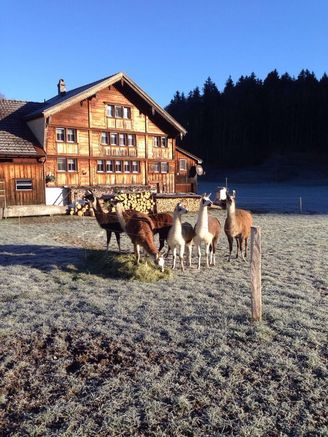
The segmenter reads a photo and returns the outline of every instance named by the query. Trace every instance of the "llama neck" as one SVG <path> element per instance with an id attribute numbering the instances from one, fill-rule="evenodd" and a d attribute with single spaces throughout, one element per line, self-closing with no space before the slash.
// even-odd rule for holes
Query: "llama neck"
<path id="1" fill-rule="evenodd" d="M 236 207 L 235 202 L 230 203 L 232 204 L 227 204 L 227 218 L 234 219 L 236 210 Z"/>
<path id="2" fill-rule="evenodd" d="M 197 227 L 200 231 L 200 229 L 204 230 L 208 230 L 208 215 L 207 206 L 205 206 L 201 205 L 198 215 L 197 223 Z"/>
<path id="3" fill-rule="evenodd" d="M 123 207 L 118 203 L 116 206 L 116 213 L 120 224 L 123 230 L 126 231 L 126 222 L 123 215 Z"/>
<path id="4" fill-rule="evenodd" d="M 175 212 L 174 215 L 173 226 L 172 224 L 173 232 L 174 234 L 183 232 L 182 231 L 182 222 L 181 215 L 179 213 Z"/>

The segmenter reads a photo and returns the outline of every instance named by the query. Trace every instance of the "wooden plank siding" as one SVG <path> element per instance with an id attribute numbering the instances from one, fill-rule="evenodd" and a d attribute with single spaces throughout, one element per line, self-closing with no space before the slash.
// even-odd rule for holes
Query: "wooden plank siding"
<path id="1" fill-rule="evenodd" d="M 158 186 L 160 191 L 173 192 L 175 188 L 175 168 L 174 161 L 175 138 L 170 137 L 142 112 L 125 96 L 113 85 L 103 89 L 93 96 L 52 115 L 48 120 L 47 126 L 46 149 L 48 158 L 45 164 L 45 174 L 51 173 L 55 175 L 55 182 L 47 184 L 50 186 L 93 185 L 143 185 L 152 184 Z M 115 173 L 97 172 L 97 160 L 128 161 L 138 161 L 140 173 Z M 101 132 L 131 134 L 135 135 L 136 146 L 114 146 L 101 144 Z M 107 117 L 105 112 L 106 104 L 120 105 L 130 108 L 132 119 L 114 118 Z M 56 128 L 66 128 L 77 129 L 77 143 L 56 142 Z M 73 158 L 77 160 L 77 167 L 76 172 L 62 172 L 57 170 L 57 157 Z M 153 160 L 168 162 L 170 171 L 166 174 L 152 174 L 149 170 L 149 165 Z M 167 138 L 167 147 L 153 147 L 153 136 L 162 136 Z"/>
<path id="2" fill-rule="evenodd" d="M 18 159 L 13 162 L 0 163 L 0 179 L 5 181 L 4 186 L 7 206 L 16 205 L 30 205 L 34 204 L 36 205 L 45 203 L 45 191 L 43 173 L 43 164 L 39 163 L 35 160 L 18 160 Z M 20 191 L 16 190 L 16 179 L 32 179 L 32 190 Z"/>
<path id="3" fill-rule="evenodd" d="M 176 150 L 176 192 L 197 192 L 197 177 L 196 175 L 192 177 L 190 175 L 191 170 L 196 164 L 195 160 L 187 155 L 182 153 L 178 150 Z M 186 170 L 181 170 L 179 166 L 179 161 L 182 159 L 186 160 Z"/>

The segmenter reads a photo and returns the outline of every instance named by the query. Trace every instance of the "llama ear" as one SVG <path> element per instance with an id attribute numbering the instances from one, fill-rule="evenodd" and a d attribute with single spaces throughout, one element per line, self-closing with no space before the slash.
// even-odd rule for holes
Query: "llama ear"
<path id="1" fill-rule="evenodd" d="M 207 197 L 210 198 L 212 194 L 211 192 Z"/>

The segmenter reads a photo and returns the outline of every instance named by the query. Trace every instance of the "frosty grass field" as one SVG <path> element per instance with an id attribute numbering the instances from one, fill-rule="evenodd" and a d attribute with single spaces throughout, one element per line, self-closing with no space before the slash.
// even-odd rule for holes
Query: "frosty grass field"
<path id="1" fill-rule="evenodd" d="M 250 323 L 249 263 L 234 259 L 227 263 L 228 245 L 223 234 L 218 242 L 217 266 L 197 272 L 195 257 L 193 268 L 174 272 L 166 279 L 149 283 L 112 277 L 112 271 L 105 268 L 105 233 L 98 226 L 94 218 L 51 217 L 1 220 L 0 228 L 0 435 L 35 436 L 207 436 L 219 435 L 254 436 L 318 436 L 328 434 L 327 411 L 327 339 L 328 259 L 327 250 L 328 218 L 324 215 L 304 215 L 254 214 L 254 223 L 262 228 L 263 323 Z M 131 252 L 131 242 L 123 235 L 123 248 Z M 216 210 L 210 212 L 224 222 L 225 212 Z M 110 257 L 116 256 L 116 243 L 113 238 Z M 187 220 L 194 224 L 196 215 L 188 213 Z"/>

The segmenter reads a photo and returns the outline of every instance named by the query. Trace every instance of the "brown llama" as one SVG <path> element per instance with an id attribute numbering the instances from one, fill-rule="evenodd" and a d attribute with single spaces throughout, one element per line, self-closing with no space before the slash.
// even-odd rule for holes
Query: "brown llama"
<path id="1" fill-rule="evenodd" d="M 113 232 L 115 235 L 119 251 L 121 253 L 120 235 L 123 231 L 115 213 L 109 212 L 104 212 L 100 204 L 99 198 L 95 197 L 94 193 L 90 190 L 86 190 L 83 199 L 87 201 L 89 205 L 93 210 L 97 221 L 100 227 L 106 231 L 107 240 L 106 245 L 106 250 L 108 253 L 109 245 L 111 238 Z"/>
<path id="2" fill-rule="evenodd" d="M 200 201 L 200 205 L 196 224 L 194 228 L 195 232 L 194 243 L 195 241 L 196 248 L 198 255 L 198 269 L 200 269 L 201 261 L 201 243 L 204 242 L 205 243 L 206 265 L 208 268 L 211 265 L 215 266 L 215 255 L 217 242 L 220 234 L 221 228 L 220 222 L 217 218 L 209 216 L 208 213 L 208 206 L 212 205 L 212 201 L 210 199 L 210 193 L 207 197 L 206 193 L 202 195 Z"/>
<path id="3" fill-rule="evenodd" d="M 149 217 L 152 221 L 154 225 L 153 232 L 154 235 L 159 234 L 159 251 L 160 253 L 165 244 L 165 241 L 167 241 L 169 231 L 173 223 L 173 218 L 171 214 L 167 213 L 149 213 L 148 215 Z"/>
<path id="4" fill-rule="evenodd" d="M 151 219 L 145 214 L 140 212 L 132 211 L 128 214 L 125 214 L 123 207 L 121 203 L 114 200 L 111 202 L 115 207 L 117 216 L 123 230 L 126 232 L 133 244 L 137 263 L 140 263 L 140 246 L 144 249 L 146 253 L 150 255 L 158 266 L 164 271 L 164 258 L 158 254 L 159 252 L 154 243 L 153 231 L 154 225 Z"/>
<path id="5" fill-rule="evenodd" d="M 243 260 L 246 261 L 247 251 L 247 242 L 251 232 L 252 220 L 253 222 L 252 216 L 250 212 L 245 210 L 236 208 L 235 190 L 232 195 L 228 194 L 227 195 L 226 203 L 227 215 L 225 222 L 224 229 L 227 236 L 228 241 L 229 245 L 229 260 L 230 262 L 233 245 L 233 238 L 237 239 L 236 240 L 237 246 L 237 252 L 236 257 L 237 259 L 240 251 Z M 243 255 L 243 244 L 245 241 L 245 252 Z"/>

